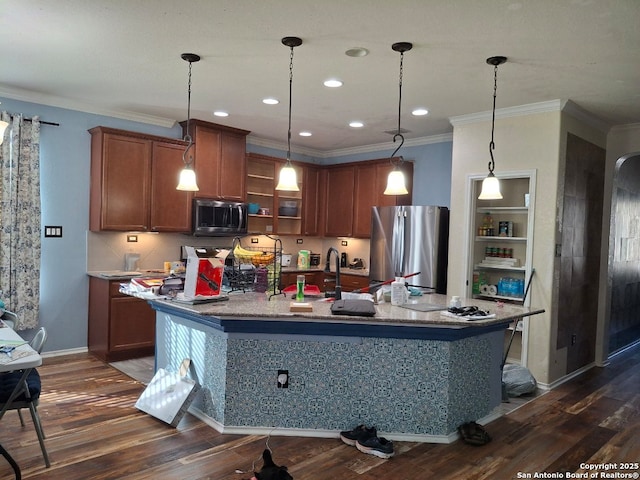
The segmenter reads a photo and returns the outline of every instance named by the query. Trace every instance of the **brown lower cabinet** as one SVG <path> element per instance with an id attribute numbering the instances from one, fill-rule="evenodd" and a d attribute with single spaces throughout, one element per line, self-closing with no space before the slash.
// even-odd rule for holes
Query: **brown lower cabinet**
<path id="1" fill-rule="evenodd" d="M 310 284 L 317 285 L 321 291 L 329 290 L 330 291 L 334 290 L 335 284 L 335 273 L 326 273 L 322 271 L 312 272 L 305 271 L 301 272 L 290 272 L 282 273 L 282 288 L 295 284 L 297 275 L 301 274 L 305 274 L 305 284 Z M 349 274 L 341 272 L 341 281 L 342 291 L 351 291 L 363 288 L 369 286 L 369 278 L 366 276 Z M 325 284 L 325 279 L 330 281 Z"/>
<path id="2" fill-rule="evenodd" d="M 153 355 L 155 351 L 155 312 L 146 301 L 123 294 L 119 292 L 120 281 L 90 277 L 89 296 L 88 351 L 106 362 L 117 361 Z"/>

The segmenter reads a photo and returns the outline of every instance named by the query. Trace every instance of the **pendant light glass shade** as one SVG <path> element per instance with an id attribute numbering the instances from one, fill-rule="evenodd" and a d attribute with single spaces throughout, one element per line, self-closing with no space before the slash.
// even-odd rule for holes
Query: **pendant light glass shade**
<path id="1" fill-rule="evenodd" d="M 294 168 L 291 163 L 287 163 L 280 171 L 279 176 L 279 180 L 275 190 L 284 191 L 299 191 L 299 187 L 297 183 L 297 174 Z"/>
<path id="2" fill-rule="evenodd" d="M 485 200 L 502 199 L 503 197 L 500 191 L 500 185 L 498 180 L 492 172 L 482 181 L 482 189 L 478 199 Z"/>
<path id="3" fill-rule="evenodd" d="M 177 190 L 186 191 L 199 191 L 198 184 L 197 186 L 195 171 L 189 166 L 183 169 L 180 173 L 178 186 L 176 188 Z"/>
<path id="4" fill-rule="evenodd" d="M 4 135 L 6 130 L 9 125 L 9 123 L 4 121 L 0 121 L 0 145 L 2 144 L 4 139 Z"/>
<path id="5" fill-rule="evenodd" d="M 498 200 L 503 198 L 500 189 L 499 179 L 495 177 L 494 172 L 495 164 L 493 155 L 493 151 L 495 147 L 494 139 L 495 119 L 497 84 L 497 74 L 498 66 L 506 62 L 507 58 L 502 56 L 495 56 L 487 59 L 486 63 L 494 66 L 494 82 L 493 103 L 492 116 L 491 139 L 489 146 L 490 160 L 488 165 L 489 173 L 487 177 L 483 180 L 481 193 L 478 198 L 480 200 Z"/>
<path id="6" fill-rule="evenodd" d="M 393 138 L 394 144 L 398 138 L 401 142 L 391 156 L 390 161 L 393 165 L 393 159 L 398 151 L 404 143 L 404 136 L 402 135 L 401 124 L 402 83 L 403 75 L 403 60 L 404 52 L 411 50 L 413 45 L 408 42 L 397 42 L 392 45 L 392 50 L 400 53 L 399 89 L 398 114 L 398 123 L 397 132 Z M 396 164 L 388 176 L 386 190 L 382 193 L 385 195 L 406 195 L 409 193 L 406 187 L 406 183 L 404 173 L 400 170 Z M 401 162 L 402 158 L 398 161 Z"/>
<path id="7" fill-rule="evenodd" d="M 299 187 L 297 181 L 297 174 L 290 160 L 291 148 L 291 123 L 292 101 L 293 62 L 294 52 L 294 47 L 302 45 L 302 40 L 297 37 L 285 37 L 281 39 L 282 44 L 290 48 L 289 81 L 289 98 L 288 121 L 288 134 L 287 139 L 288 145 L 286 162 L 280 171 L 279 176 L 279 181 L 275 189 L 279 191 L 290 191 L 299 192 Z"/>
<path id="8" fill-rule="evenodd" d="M 402 171 L 398 169 L 395 169 L 390 172 L 388 176 L 386 190 L 382 193 L 385 195 L 406 195 L 409 193 L 406 187 L 405 177 Z"/>
<path id="9" fill-rule="evenodd" d="M 190 132 L 190 115 L 191 93 L 191 75 L 192 63 L 200 61 L 200 56 L 192 53 L 182 53 L 181 58 L 189 63 L 188 76 L 188 109 L 186 133 L 183 140 L 189 143 L 183 153 L 183 162 L 185 165 L 183 169 L 180 173 L 178 184 L 176 188 L 177 190 L 194 192 L 199 190 L 196 180 L 196 174 L 192 167 L 193 163 L 193 158 L 191 155 L 187 160 L 187 155 L 194 144 Z"/>

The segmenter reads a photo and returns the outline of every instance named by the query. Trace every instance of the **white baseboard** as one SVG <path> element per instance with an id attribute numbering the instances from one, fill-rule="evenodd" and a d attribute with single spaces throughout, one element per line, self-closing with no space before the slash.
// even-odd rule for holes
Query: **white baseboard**
<path id="1" fill-rule="evenodd" d="M 226 434 L 249 435 L 280 436 L 289 436 L 313 438 L 340 438 L 340 431 L 336 430 L 316 429 L 302 429 L 270 427 L 232 426 L 225 426 L 209 417 L 200 410 L 192 406 L 188 411 L 205 423 L 213 428 L 220 433 Z M 459 437 L 457 433 L 446 435 L 398 434 L 383 432 L 379 432 L 380 435 L 390 440 L 426 443 L 432 443 L 447 444 L 455 442 Z"/>
<path id="2" fill-rule="evenodd" d="M 77 354 L 82 353 L 88 353 L 88 347 L 80 347 L 82 348 L 77 348 L 61 350 L 46 352 L 44 352 L 40 355 L 44 358 L 55 357 L 60 356 Z"/>

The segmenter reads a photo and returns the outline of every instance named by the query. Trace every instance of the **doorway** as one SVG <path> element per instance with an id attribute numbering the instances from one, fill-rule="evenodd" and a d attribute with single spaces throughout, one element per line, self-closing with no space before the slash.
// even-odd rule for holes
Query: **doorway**
<path id="1" fill-rule="evenodd" d="M 640 152 L 622 157 L 617 161 L 614 174 L 611 213 L 608 271 L 610 289 L 609 322 L 609 354 L 614 353 L 640 340 Z"/>

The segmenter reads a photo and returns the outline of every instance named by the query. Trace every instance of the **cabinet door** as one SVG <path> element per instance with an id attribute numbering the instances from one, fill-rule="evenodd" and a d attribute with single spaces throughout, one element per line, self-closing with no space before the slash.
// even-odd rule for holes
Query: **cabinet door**
<path id="1" fill-rule="evenodd" d="M 195 169 L 199 191 L 194 194 L 196 197 L 217 199 L 221 198 L 218 186 L 219 184 L 221 138 L 220 132 L 197 125 L 193 137 L 195 144 L 191 152 L 195 158 Z"/>
<path id="2" fill-rule="evenodd" d="M 320 173 L 318 168 L 310 167 L 305 167 L 303 177 L 303 192 L 302 231 L 304 235 L 319 236 L 320 212 L 320 200 L 319 196 L 320 190 Z"/>
<path id="3" fill-rule="evenodd" d="M 191 228 L 191 205 L 192 193 L 176 190 L 179 174 L 184 165 L 182 157 L 185 147 L 175 144 L 154 142 L 153 147 L 152 175 L 151 188 L 151 218 L 150 223 L 152 231 L 165 232 L 189 232 Z"/>
<path id="4" fill-rule="evenodd" d="M 355 179 L 355 166 L 344 167 L 332 168 L 327 171 L 326 201 L 325 218 L 325 236 L 352 236 L 353 228 L 354 191 Z"/>
<path id="5" fill-rule="evenodd" d="M 377 179 L 378 165 L 374 164 L 368 164 L 361 166 L 356 166 L 355 195 L 354 215 L 353 236 L 366 238 L 370 237 L 371 231 L 371 217 L 372 207 L 379 204 L 378 200 L 382 193 L 379 189 Z"/>
<path id="6" fill-rule="evenodd" d="M 194 194 L 199 198 L 222 199 L 236 201 L 245 201 L 246 159 L 246 135 L 250 132 L 242 130 L 197 120 L 193 120 L 190 125 L 191 135 L 195 144 L 193 151 L 197 181 L 200 190 Z M 184 133 L 187 127 L 186 122 L 181 122 Z"/>
<path id="7" fill-rule="evenodd" d="M 221 197 L 227 200 L 240 201 L 244 201 L 246 197 L 245 191 L 246 171 L 246 140 L 245 136 L 223 133 L 221 134 L 221 153 L 219 167 L 220 168 L 218 177 L 219 191 Z"/>
<path id="8" fill-rule="evenodd" d="M 146 347 L 154 347 L 155 343 L 155 312 L 147 302 L 143 300 L 131 297 L 117 297 L 111 299 L 111 310 L 109 344 L 109 351 L 114 352 L 122 350 L 144 349 Z"/>
<path id="9" fill-rule="evenodd" d="M 104 134 L 102 139 L 102 150 L 99 158 L 92 158 L 92 177 L 98 174 L 101 178 L 101 182 L 92 180 L 92 187 L 97 184 L 101 198 L 101 205 L 99 222 L 92 221 L 92 230 L 145 231 L 149 229 L 149 203 L 152 142 L 146 139 L 110 134 Z"/>

